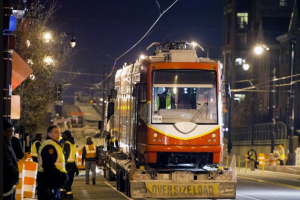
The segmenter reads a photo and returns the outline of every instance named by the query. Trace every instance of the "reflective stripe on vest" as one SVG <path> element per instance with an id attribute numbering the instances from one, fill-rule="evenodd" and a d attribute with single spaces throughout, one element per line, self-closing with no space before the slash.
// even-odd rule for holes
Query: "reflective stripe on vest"
<path id="1" fill-rule="evenodd" d="M 96 145 L 95 144 L 91 144 L 89 145 L 85 145 L 86 153 L 86 158 L 96 158 Z"/>
<path id="2" fill-rule="evenodd" d="M 40 172 L 44 172 L 42 160 L 41 153 L 44 147 L 48 145 L 50 145 L 54 146 L 56 150 L 58 155 L 57 158 L 56 162 L 54 164 L 56 168 L 60 171 L 64 173 L 67 173 L 65 166 L 65 159 L 61 146 L 57 143 L 51 139 L 49 139 L 42 142 L 40 149 L 39 147 L 39 151 L 38 156 L 39 154 L 38 161 L 38 171 Z"/>
<path id="3" fill-rule="evenodd" d="M 34 157 L 38 157 L 38 154 L 36 146 L 37 143 L 40 143 L 40 141 L 36 140 L 32 145 L 31 152 L 31 156 Z"/>
<path id="4" fill-rule="evenodd" d="M 76 154 L 76 145 L 75 144 L 71 144 L 71 142 L 69 141 L 64 142 L 67 143 L 70 145 L 70 153 L 68 159 L 67 157 L 67 162 L 70 163 L 75 162 Z"/>
<path id="5" fill-rule="evenodd" d="M 279 151 L 280 156 L 280 160 L 284 160 L 285 158 L 284 149 L 282 147 Z"/>

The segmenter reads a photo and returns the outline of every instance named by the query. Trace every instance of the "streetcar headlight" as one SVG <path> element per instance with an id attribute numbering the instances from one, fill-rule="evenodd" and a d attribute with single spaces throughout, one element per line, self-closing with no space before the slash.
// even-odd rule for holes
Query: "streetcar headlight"
<path id="1" fill-rule="evenodd" d="M 208 139 L 208 142 L 211 142 L 211 139 Z"/>
<path id="2" fill-rule="evenodd" d="M 156 139 L 154 137 L 153 142 L 156 142 Z"/>
<path id="3" fill-rule="evenodd" d="M 216 139 L 213 139 L 213 142 L 216 142 Z"/>
<path id="4" fill-rule="evenodd" d="M 213 132 L 212 137 L 215 138 L 216 136 L 215 132 L 214 134 Z"/>
<path id="5" fill-rule="evenodd" d="M 157 140 L 160 142 L 162 142 L 162 139 L 160 138 Z"/>
<path id="6" fill-rule="evenodd" d="M 155 132 L 153 136 L 156 137 L 159 135 L 156 133 Z"/>

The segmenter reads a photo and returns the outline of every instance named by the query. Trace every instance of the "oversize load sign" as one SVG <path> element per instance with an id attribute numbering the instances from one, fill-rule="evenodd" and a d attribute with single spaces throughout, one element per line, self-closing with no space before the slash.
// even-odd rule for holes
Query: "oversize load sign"
<path id="1" fill-rule="evenodd" d="M 204 196 L 202 197 L 211 196 L 219 196 L 219 192 L 218 188 L 219 184 L 213 184 L 215 183 L 207 184 L 175 184 L 169 183 L 171 184 L 164 183 L 166 184 L 156 183 L 146 183 L 147 191 L 148 195 L 146 196 L 178 196 L 182 197 L 195 196 Z"/>

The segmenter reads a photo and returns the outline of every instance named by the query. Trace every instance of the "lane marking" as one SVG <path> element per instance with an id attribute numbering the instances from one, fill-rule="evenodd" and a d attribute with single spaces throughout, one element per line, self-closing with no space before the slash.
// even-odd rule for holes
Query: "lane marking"
<path id="1" fill-rule="evenodd" d="M 114 190 L 116 191 L 127 199 L 130 200 L 135 200 L 133 199 L 132 199 L 127 196 L 123 193 L 119 191 L 113 186 L 107 182 L 104 182 L 105 184 L 109 186 Z"/>
<path id="2" fill-rule="evenodd" d="M 278 186 L 285 187 L 293 189 L 300 190 L 300 187 L 290 185 L 281 183 L 278 183 L 270 181 L 260 179 L 254 178 L 252 178 L 241 176 L 238 177 L 245 179 L 252 180 L 260 182 L 267 183 Z"/>
<path id="3" fill-rule="evenodd" d="M 255 200 L 262 200 L 260 199 L 246 195 L 239 193 L 236 194 L 247 198 L 249 198 Z"/>

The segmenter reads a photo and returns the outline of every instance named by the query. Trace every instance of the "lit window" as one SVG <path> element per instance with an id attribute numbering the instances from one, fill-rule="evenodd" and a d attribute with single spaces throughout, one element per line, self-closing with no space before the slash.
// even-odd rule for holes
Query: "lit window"
<path id="1" fill-rule="evenodd" d="M 248 24 L 248 13 L 237 13 L 237 17 L 238 27 L 240 29 L 246 29 Z"/>
<path id="2" fill-rule="evenodd" d="M 279 5 L 282 6 L 287 6 L 287 0 L 280 0 Z"/>

